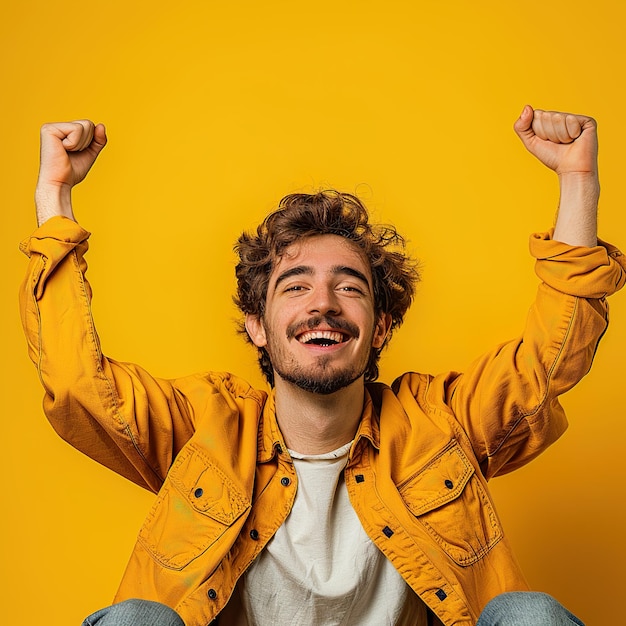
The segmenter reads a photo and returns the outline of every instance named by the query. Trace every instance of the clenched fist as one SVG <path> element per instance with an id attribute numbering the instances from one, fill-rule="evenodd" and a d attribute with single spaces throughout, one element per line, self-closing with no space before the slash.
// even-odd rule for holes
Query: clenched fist
<path id="1" fill-rule="evenodd" d="M 553 234 L 554 239 L 571 245 L 582 246 L 595 246 L 597 242 L 597 212 L 600 189 L 598 174 L 598 153 L 597 126 L 595 120 L 588 116 L 551 111 L 535 110 L 527 104 L 514 125 L 514 129 L 527 149 L 541 162 L 558 174 L 560 187 L 559 211 Z"/>
<path id="2" fill-rule="evenodd" d="M 572 173 L 588 173 L 597 175 L 597 155 L 598 149 L 596 121 L 588 116 L 552 111 L 534 110 L 527 104 L 513 127 L 527 149 L 545 165 L 560 175 Z"/>
<path id="3" fill-rule="evenodd" d="M 87 119 L 71 122 L 45 124 L 41 129 L 41 147 L 39 176 L 35 196 L 38 220 L 40 225 L 52 216 L 61 215 L 74 219 L 71 203 L 71 188 L 83 180 L 107 141 L 105 129 L 102 124 L 96 125 Z"/>

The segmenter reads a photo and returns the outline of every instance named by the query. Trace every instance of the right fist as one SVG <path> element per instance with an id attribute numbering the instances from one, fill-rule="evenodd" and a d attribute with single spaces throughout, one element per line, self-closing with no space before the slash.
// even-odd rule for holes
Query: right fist
<path id="1" fill-rule="evenodd" d="M 55 123 L 45 124 L 41 129 L 41 142 L 40 165 L 38 187 L 67 187 L 71 188 L 83 180 L 107 141 L 105 128 L 102 124 L 96 125 L 88 120 L 79 120 L 73 122 Z"/>

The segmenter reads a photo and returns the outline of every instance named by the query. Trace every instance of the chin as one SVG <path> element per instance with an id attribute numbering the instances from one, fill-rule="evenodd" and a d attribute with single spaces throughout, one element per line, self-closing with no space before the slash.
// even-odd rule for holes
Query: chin
<path id="1" fill-rule="evenodd" d="M 288 383 L 292 384 L 305 391 L 320 395 L 330 395 L 351 385 L 363 376 L 364 372 L 347 371 L 341 372 L 331 373 L 315 376 L 310 373 L 306 374 L 302 372 L 284 372 L 276 371 L 277 375 Z"/>

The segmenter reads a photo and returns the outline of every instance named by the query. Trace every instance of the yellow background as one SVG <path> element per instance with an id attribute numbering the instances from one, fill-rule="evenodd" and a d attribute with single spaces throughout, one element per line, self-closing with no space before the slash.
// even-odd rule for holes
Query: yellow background
<path id="1" fill-rule="evenodd" d="M 90 117 L 107 124 L 110 142 L 89 178 L 75 193 L 75 209 L 82 224 L 92 232 L 89 276 L 95 290 L 94 309 L 105 351 L 116 358 L 139 362 L 158 376 L 174 376 L 208 368 L 233 370 L 260 384 L 253 353 L 234 331 L 232 245 L 241 229 L 253 227 L 285 193 L 331 186 L 360 194 L 379 220 L 396 223 L 422 261 L 424 280 L 409 318 L 384 357 L 381 378 L 388 381 L 405 368 L 431 372 L 464 367 L 479 352 L 518 333 L 537 285 L 527 247 L 528 233 L 550 227 L 557 202 L 556 178 L 524 151 L 510 127 L 523 105 L 588 113 L 599 119 L 602 170 L 601 236 L 626 247 L 624 207 L 624 7 L 614 0 L 527 3 L 436 1 L 200 2 L 26 0 L 3 4 L 0 22 L 3 224 L 1 230 L 3 434 L 0 623 L 22 626 L 45 614 L 48 626 L 70 626 L 111 599 L 152 496 L 89 461 L 56 437 L 41 413 L 41 390 L 19 327 L 15 294 L 26 263 L 16 244 L 34 229 L 32 198 L 38 159 L 38 129 L 42 122 Z M 626 512 L 623 352 L 626 341 L 626 300 L 619 294 L 612 301 L 612 326 L 600 347 L 592 373 L 564 399 L 573 426 L 559 443 L 527 468 L 492 483 L 499 510 L 532 586 L 554 594 L 590 625 L 618 624 L 623 618 Z"/>

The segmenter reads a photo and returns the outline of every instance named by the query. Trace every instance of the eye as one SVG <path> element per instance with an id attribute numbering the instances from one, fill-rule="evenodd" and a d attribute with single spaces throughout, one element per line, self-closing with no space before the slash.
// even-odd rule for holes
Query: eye
<path id="1" fill-rule="evenodd" d="M 338 287 L 338 291 L 345 292 L 351 294 L 360 295 L 364 295 L 364 290 L 358 286 L 349 284 L 343 284 Z"/>
<path id="2" fill-rule="evenodd" d="M 290 285 L 285 287 L 284 291 L 285 293 L 292 292 L 298 292 L 303 291 L 306 289 L 304 285 L 298 284 L 293 284 L 295 285 Z"/>

